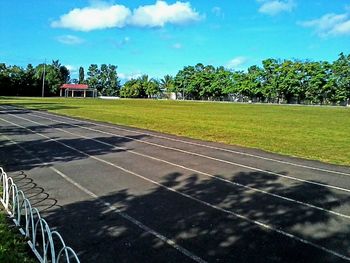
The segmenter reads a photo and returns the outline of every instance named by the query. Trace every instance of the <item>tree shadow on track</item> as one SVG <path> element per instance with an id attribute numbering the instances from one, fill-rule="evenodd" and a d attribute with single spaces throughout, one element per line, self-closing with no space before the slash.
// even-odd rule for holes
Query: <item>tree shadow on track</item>
<path id="1" fill-rule="evenodd" d="M 178 194 L 156 185 L 150 189 L 138 192 L 128 189 L 121 189 L 100 198 L 67 205 L 47 216 L 47 220 L 57 227 L 69 245 L 78 251 L 82 262 L 190 262 L 191 260 L 159 239 L 141 229 L 114 210 L 107 207 L 106 203 L 113 205 L 129 216 L 134 218 L 209 262 L 347 262 L 322 248 L 323 247 L 340 254 L 349 256 L 350 234 L 349 220 L 299 204 L 288 202 L 240 187 L 236 187 L 215 179 L 202 180 L 195 174 L 187 176 L 174 172 L 163 177 L 161 183 L 182 193 L 202 201 L 202 203 Z M 303 182 L 287 188 L 278 182 L 278 176 L 256 172 L 235 174 L 231 180 L 247 181 L 256 188 L 269 188 L 270 192 L 288 195 L 303 196 L 305 202 L 317 204 L 326 203 L 329 209 L 337 209 L 343 201 L 349 202 L 348 198 L 331 204 L 329 200 L 333 193 L 325 187 L 316 187 Z M 260 224 L 268 225 L 278 230 L 268 229 Z M 280 231 L 284 231 L 296 237 L 283 235 Z M 304 242 L 312 242 L 316 247 Z M 213 209 L 212 205 L 221 209 Z"/>
<path id="2" fill-rule="evenodd" d="M 82 262 L 190 262 L 191 260 L 163 241 L 131 222 L 127 215 L 171 239 L 181 246 L 210 262 L 343 262 L 334 253 L 350 256 L 350 228 L 348 219 L 298 203 L 288 201 L 246 188 L 234 186 L 214 178 L 206 179 L 197 174 L 187 175 L 176 173 L 170 173 L 158 179 L 161 184 L 184 194 L 181 195 L 155 184 L 151 188 L 147 182 L 140 183 L 140 179 L 130 179 L 133 175 L 128 175 L 127 180 L 134 180 L 135 189 L 123 188 L 122 184 L 115 186 L 116 191 L 96 199 L 87 198 L 86 200 L 43 211 L 46 220 L 62 234 L 66 242 L 79 252 Z M 1 127 L 0 132 L 15 137 L 27 136 L 16 145 L 5 140 L 0 140 L 0 159 L 7 172 L 25 171 L 44 166 L 43 162 L 62 164 L 69 166 L 71 161 L 84 160 L 90 157 L 49 140 L 37 136 L 30 137 L 32 132 L 12 126 Z M 331 210 L 349 212 L 341 207 L 350 203 L 348 194 L 335 194 L 328 188 L 305 183 L 296 183 L 284 186 L 277 175 L 255 172 L 234 174 L 230 179 L 235 182 L 290 198 Z M 123 154 L 124 150 L 82 138 L 57 138 L 58 141 L 94 156 L 98 156 L 112 153 Z M 46 192 L 27 176 L 18 176 L 18 182 L 27 194 L 35 198 Z M 112 137 L 99 137 L 95 139 L 111 142 L 116 146 L 127 147 L 131 139 L 140 139 L 146 136 L 138 135 L 130 138 Z M 29 128 L 46 135 L 52 127 L 34 125 Z M 70 130 L 72 125 L 56 124 L 57 128 Z M 118 207 L 124 214 L 118 213 L 106 204 Z M 33 157 L 30 153 L 35 154 L 38 158 Z"/>
<path id="3" fill-rule="evenodd" d="M 96 156 L 107 154 L 124 152 L 128 142 L 146 137 L 142 135 L 129 136 L 129 138 L 116 137 L 94 137 L 94 139 L 103 142 L 109 142 L 114 143 L 109 145 L 100 143 L 86 138 L 63 138 L 46 135 L 60 143 L 58 143 L 47 138 L 40 137 L 37 135 L 31 139 L 27 139 L 14 143 L 7 140 L 5 136 L 0 142 L 0 156 L 1 164 L 7 172 L 22 170 L 29 170 L 38 167 L 47 166 L 43 163 L 63 163 L 68 164 L 73 161 L 88 159 L 89 155 Z M 13 136 L 22 136 L 26 137 L 34 134 L 30 131 L 14 126 L 0 127 L 0 135 L 4 134 L 13 138 Z M 74 128 L 70 125 L 58 124 L 51 127 L 41 126 L 28 127 L 32 130 L 41 134 L 48 133 L 50 128 L 60 128 L 69 131 L 70 128 Z M 71 149 L 68 146 L 75 148 L 83 152 L 81 152 Z"/>
<path id="4" fill-rule="evenodd" d="M 50 133 L 51 132 L 55 129 L 59 129 L 68 130 L 72 128 L 76 128 L 74 126 L 67 123 L 53 123 L 49 125 L 50 126 L 43 124 L 44 125 L 35 124 L 28 126 L 26 126 L 27 129 L 20 127 L 12 125 L 10 126 L 1 127 L 1 133 L 5 134 L 9 136 L 13 135 L 17 135 L 30 134 L 34 132 L 44 134 Z M 83 123 L 79 124 L 79 126 L 85 127 L 89 127 L 94 125 Z M 28 131 L 31 130 L 32 132 Z"/>

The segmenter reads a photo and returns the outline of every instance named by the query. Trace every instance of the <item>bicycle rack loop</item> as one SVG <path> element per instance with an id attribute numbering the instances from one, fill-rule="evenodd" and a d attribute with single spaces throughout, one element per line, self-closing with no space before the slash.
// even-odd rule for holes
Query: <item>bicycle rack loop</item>
<path id="1" fill-rule="evenodd" d="M 66 245 L 61 235 L 56 231 L 52 231 L 46 221 L 40 215 L 39 211 L 31 205 L 30 201 L 25 196 L 24 192 L 18 189 L 12 178 L 8 176 L 2 167 L 0 167 L 0 182 L 2 186 L 2 196 L 0 196 L 0 201 L 11 218 L 19 229 L 20 233 L 28 239 L 27 243 L 28 243 L 31 249 L 37 258 L 42 263 L 62 263 L 64 262 L 71 263 L 75 262 L 80 263 L 79 259 L 75 251 L 70 247 Z"/>

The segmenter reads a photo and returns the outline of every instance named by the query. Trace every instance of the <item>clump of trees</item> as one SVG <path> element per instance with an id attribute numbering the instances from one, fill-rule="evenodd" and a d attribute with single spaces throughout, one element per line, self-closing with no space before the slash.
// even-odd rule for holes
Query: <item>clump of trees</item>
<path id="1" fill-rule="evenodd" d="M 244 101 L 268 102 L 273 103 L 296 103 L 319 104 L 331 103 L 332 104 L 341 104 L 348 103 L 350 96 L 350 55 L 340 54 L 338 59 L 332 63 L 323 61 L 319 62 L 291 60 L 285 60 L 267 59 L 262 62 L 262 67 L 254 66 L 249 67 L 247 71 L 229 71 L 221 67 L 216 68 L 199 64 L 185 67 L 177 73 L 172 91 L 182 94 L 188 99 L 194 99 L 217 100 L 230 99 Z"/>
<path id="2" fill-rule="evenodd" d="M 100 95 L 115 96 L 119 95 L 119 90 L 121 85 L 117 75 L 117 66 L 109 64 L 110 65 L 102 64 L 99 69 L 98 64 L 91 64 L 88 69 L 87 74 L 88 76 L 86 80 L 84 80 L 83 72 L 84 72 L 82 66 L 79 71 L 79 83 L 84 83 L 88 84 L 90 88 L 98 89 L 97 90 Z"/>
<path id="3" fill-rule="evenodd" d="M 25 69 L 18 66 L 8 66 L 4 63 L 0 63 L 0 94 L 7 96 L 40 96 L 42 93 L 42 87 L 44 72 L 45 70 L 45 94 L 46 96 L 58 94 L 59 87 L 64 83 L 68 82 L 70 78 L 70 72 L 66 67 L 60 64 L 59 60 L 53 60 L 51 64 L 40 64 L 35 67 L 30 63 Z"/>
<path id="4" fill-rule="evenodd" d="M 215 67 L 199 63 L 194 66 L 186 66 L 181 70 L 174 77 L 167 75 L 161 80 L 151 80 L 152 84 L 150 89 L 147 83 L 148 79 L 145 75 L 139 78 L 130 80 L 125 83 L 120 92 L 120 96 L 136 98 L 157 97 L 166 94 L 173 93 L 178 98 L 194 100 L 222 100 L 247 101 L 273 103 L 293 103 L 316 104 L 338 104 L 342 105 L 349 104 L 350 94 L 350 55 L 346 55 L 341 53 L 336 61 L 332 63 L 324 61 L 315 62 L 311 61 L 267 59 L 263 61 L 261 67 L 255 65 L 248 68 L 247 71 L 233 71 L 220 67 Z"/>
<path id="5" fill-rule="evenodd" d="M 45 96 L 58 96 L 60 86 L 65 83 L 74 83 L 87 84 L 92 88 L 96 88 L 100 95 L 109 95 L 111 96 L 119 94 L 120 84 L 116 70 L 118 66 L 102 64 L 100 68 L 95 64 L 90 65 L 87 73 L 88 77 L 85 79 L 84 67 L 79 67 L 79 79 L 70 79 L 70 71 L 57 60 L 53 60 L 51 64 L 40 64 L 35 67 L 31 64 L 24 68 L 15 65 L 13 66 L 9 66 L 4 63 L 0 63 L 0 95 L 7 96 L 41 96 L 43 81 L 44 79 Z"/>
<path id="6" fill-rule="evenodd" d="M 186 66 L 174 76 L 167 75 L 159 80 L 150 78 L 146 75 L 126 81 L 122 87 L 117 74 L 117 66 L 103 63 L 100 67 L 96 64 L 91 64 L 87 71 L 87 79 L 83 67 L 79 67 L 79 79 L 70 80 L 70 74 L 67 68 L 61 65 L 58 60 L 52 61 L 52 65 L 46 65 L 46 74 L 45 83 L 47 95 L 57 95 L 60 85 L 69 81 L 76 83 L 86 83 L 91 88 L 97 89 L 100 95 L 117 96 L 132 98 L 154 98 L 165 97 L 171 93 L 178 99 L 203 100 L 225 100 L 276 103 L 332 104 L 338 104 L 342 105 L 349 104 L 350 96 L 350 56 L 341 53 L 336 61 L 332 63 L 325 61 L 316 62 L 312 61 L 265 59 L 260 66 L 251 66 L 245 71 L 237 71 L 229 70 L 223 67 L 216 67 L 199 63 L 194 66 Z M 0 66 L 0 95 L 40 96 L 41 92 L 41 84 L 43 73 L 43 63 L 34 68 L 30 63 L 26 69 L 16 66 L 6 66 L 3 62 Z"/>
<path id="7" fill-rule="evenodd" d="M 141 77 L 134 79 L 129 80 L 125 83 L 120 91 L 120 97 L 135 98 L 151 98 L 157 96 L 159 96 L 161 93 L 160 83 L 157 80 L 148 78 L 148 75 L 142 75 Z"/>

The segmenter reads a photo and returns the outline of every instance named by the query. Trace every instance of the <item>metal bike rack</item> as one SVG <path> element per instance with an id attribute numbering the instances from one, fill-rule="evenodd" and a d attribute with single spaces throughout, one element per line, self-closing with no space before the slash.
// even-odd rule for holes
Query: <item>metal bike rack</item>
<path id="1" fill-rule="evenodd" d="M 47 262 L 56 263 L 65 262 L 69 263 L 74 262 L 80 263 L 78 256 L 72 248 L 66 245 L 61 235 L 56 231 L 52 231 L 46 221 L 40 215 L 38 209 L 32 207 L 30 201 L 25 196 L 24 192 L 18 189 L 12 178 L 8 176 L 1 166 L 0 169 L 0 182 L 2 186 L 2 196 L 0 196 L 0 201 L 11 218 L 19 229 L 20 233 L 28 239 L 27 242 L 35 255 L 41 263 L 49 263 Z"/>

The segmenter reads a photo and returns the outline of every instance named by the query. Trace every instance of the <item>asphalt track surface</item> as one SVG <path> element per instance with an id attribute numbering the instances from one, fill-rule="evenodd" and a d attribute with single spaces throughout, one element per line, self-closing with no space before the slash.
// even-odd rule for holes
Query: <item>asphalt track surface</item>
<path id="1" fill-rule="evenodd" d="M 0 107 L 0 163 L 41 212 L 45 219 L 62 234 L 67 244 L 77 251 L 82 262 L 350 262 L 350 168 L 272 154 L 257 150 L 200 141 L 132 128 L 65 117 L 43 112 L 20 109 L 8 105 Z"/>

